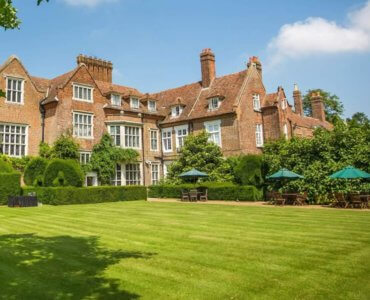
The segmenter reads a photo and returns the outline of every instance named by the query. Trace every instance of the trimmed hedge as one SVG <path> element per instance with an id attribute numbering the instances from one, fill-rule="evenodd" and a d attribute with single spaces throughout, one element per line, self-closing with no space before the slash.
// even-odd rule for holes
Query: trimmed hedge
<path id="1" fill-rule="evenodd" d="M 46 169 L 48 162 L 45 158 L 37 157 L 38 158 L 34 158 L 26 165 L 24 173 L 24 181 L 26 185 L 35 185 L 35 181 L 39 178 L 42 178 Z"/>
<path id="2" fill-rule="evenodd" d="M 2 159 L 0 159 L 0 173 L 13 173 L 14 171 L 14 170 L 10 162 L 6 161 Z"/>
<path id="3" fill-rule="evenodd" d="M 260 190 L 253 186 L 249 186 L 235 185 L 231 183 L 215 183 L 207 182 L 195 185 L 191 184 L 171 185 L 154 185 L 149 187 L 148 197 L 155 198 L 181 198 L 181 191 L 191 189 L 195 187 L 198 188 L 208 188 L 208 200 L 247 201 L 258 201 L 262 200 L 263 194 Z"/>
<path id="4" fill-rule="evenodd" d="M 28 193 L 35 192 L 38 198 L 38 200 L 44 204 L 57 205 L 80 204 L 94 203 L 111 202 L 121 201 L 142 200 L 147 200 L 147 194 L 146 187 L 142 186 L 101 186 L 99 187 L 27 187 L 23 187 L 23 195 L 28 195 Z"/>
<path id="5" fill-rule="evenodd" d="M 77 161 L 71 160 L 53 159 L 47 166 L 44 173 L 44 186 L 50 187 L 55 186 L 56 180 L 61 178 L 59 177 L 63 177 L 64 184 L 62 185 L 67 186 L 82 187 L 84 179 L 84 175 L 80 165 Z"/>
<path id="6" fill-rule="evenodd" d="M 8 200 L 8 196 L 17 196 L 21 194 L 21 184 L 20 186 L 21 178 L 21 174 L 17 172 L 12 172 L 14 173 L 0 173 L 0 205 L 4 205 L 7 204 Z"/>

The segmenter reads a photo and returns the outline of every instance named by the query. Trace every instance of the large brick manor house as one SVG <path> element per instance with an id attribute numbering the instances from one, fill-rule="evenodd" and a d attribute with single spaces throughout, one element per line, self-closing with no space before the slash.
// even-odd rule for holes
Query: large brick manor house
<path id="1" fill-rule="evenodd" d="M 288 102 L 283 88 L 279 87 L 275 93 L 266 93 L 262 78 L 262 65 L 256 56 L 250 58 L 246 69 L 240 72 L 220 77 L 216 77 L 215 56 L 210 49 L 205 49 L 200 53 L 201 71 L 201 80 L 187 85 L 153 94 L 145 94 L 134 88 L 119 85 L 112 83 L 112 74 L 113 66 L 111 62 L 82 55 L 78 55 L 76 68 L 51 80 L 30 75 L 17 56 L 11 56 L 0 68 L 0 89 L 6 93 L 6 98 L 0 98 L 0 152 L 12 156 L 37 155 L 40 142 L 44 141 L 51 144 L 63 133 L 70 129 L 80 145 L 82 163 L 88 162 L 93 145 L 97 143 L 104 132 L 108 130 L 117 146 L 137 149 L 140 154 L 139 162 L 135 164 L 117 165 L 116 176 L 111 183 L 118 185 L 147 184 L 155 183 L 166 174 L 168 166 L 176 158 L 186 135 L 206 129 L 213 142 L 220 146 L 225 156 L 236 155 L 242 153 L 260 153 L 266 140 L 276 139 L 282 136 L 289 138 L 293 136 L 311 136 L 315 127 L 331 128 L 331 124 L 325 121 L 324 104 L 319 94 L 312 97 L 312 117 L 304 117 L 301 93 L 296 85 L 293 93 L 294 107 Z M 97 184 L 96 175 L 88 173 L 87 182 L 90 186 Z"/>

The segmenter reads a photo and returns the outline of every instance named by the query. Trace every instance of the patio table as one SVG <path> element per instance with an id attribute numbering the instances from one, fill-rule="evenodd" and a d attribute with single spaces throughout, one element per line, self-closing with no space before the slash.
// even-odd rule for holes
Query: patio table
<path id="1" fill-rule="evenodd" d="M 286 204 L 291 205 L 303 205 L 299 199 L 298 198 L 298 193 L 285 193 L 281 195 L 285 200 L 286 198 Z"/>

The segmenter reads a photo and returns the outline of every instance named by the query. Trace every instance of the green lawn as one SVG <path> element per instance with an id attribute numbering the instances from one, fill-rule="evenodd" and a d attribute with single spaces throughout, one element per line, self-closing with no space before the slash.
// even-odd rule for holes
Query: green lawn
<path id="1" fill-rule="evenodd" d="M 156 203 L 138 201 L 130 202 L 31 208 L 14 208 L 0 207 L 0 299 L 227 299 L 370 299 L 370 212 L 327 209 L 313 209 L 182 204 L 178 203 Z"/>

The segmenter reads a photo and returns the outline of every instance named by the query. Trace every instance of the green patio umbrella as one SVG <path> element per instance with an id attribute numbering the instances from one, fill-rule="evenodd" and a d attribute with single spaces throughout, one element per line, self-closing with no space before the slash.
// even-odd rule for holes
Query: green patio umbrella
<path id="1" fill-rule="evenodd" d="M 195 180 L 195 182 L 198 178 L 203 177 L 208 177 L 208 174 L 202 172 L 193 168 L 189 171 L 183 173 L 179 175 L 179 177 L 186 178 L 191 178 Z"/>
<path id="2" fill-rule="evenodd" d="M 352 166 L 347 166 L 347 167 L 329 176 L 330 178 L 335 179 L 341 178 L 342 179 L 353 179 L 366 178 L 370 178 L 370 174 L 359 169 L 355 168 Z"/>
<path id="3" fill-rule="evenodd" d="M 304 177 L 300 175 L 288 170 L 288 169 L 283 168 L 281 169 L 275 173 L 267 177 L 267 179 L 295 179 L 304 178 Z"/>

